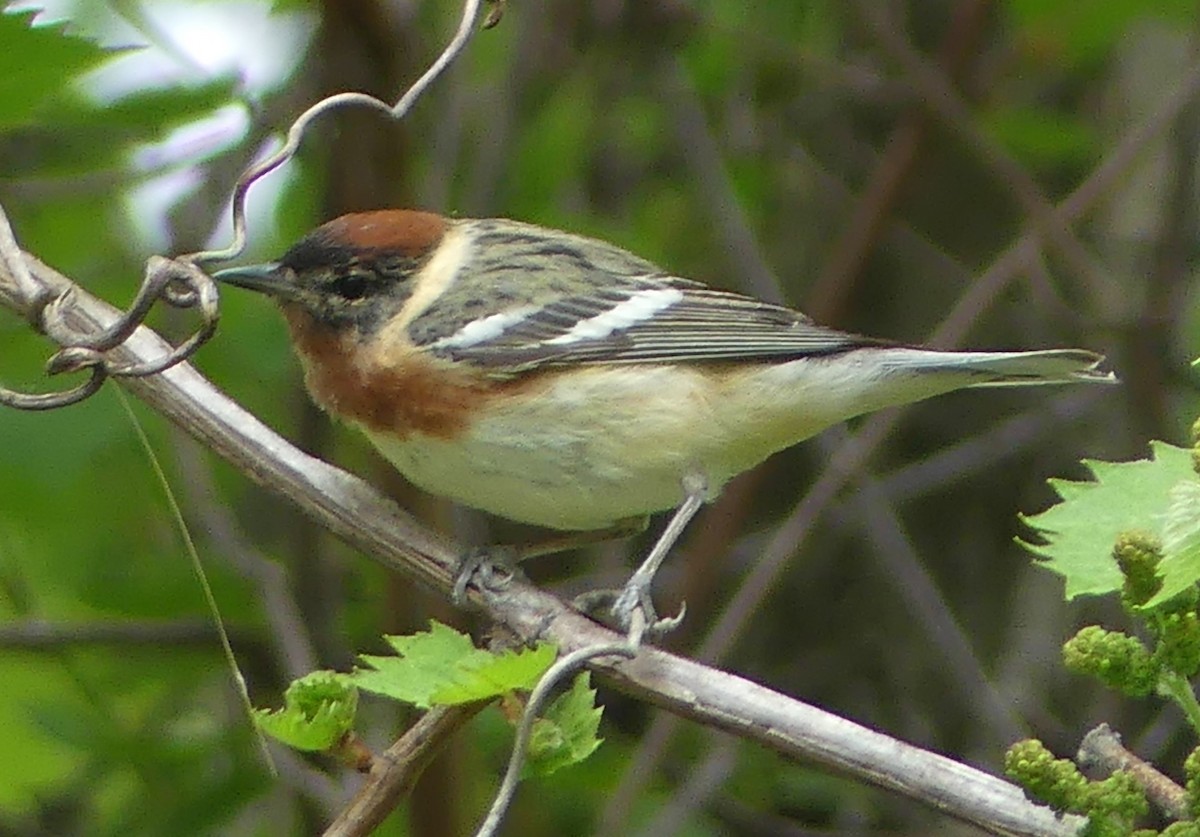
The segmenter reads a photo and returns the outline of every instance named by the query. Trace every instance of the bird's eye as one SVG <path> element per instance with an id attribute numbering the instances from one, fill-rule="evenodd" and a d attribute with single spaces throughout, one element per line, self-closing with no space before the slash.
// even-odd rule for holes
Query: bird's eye
<path id="1" fill-rule="evenodd" d="M 357 300 L 367 295 L 369 287 L 367 278 L 357 274 L 350 274 L 336 278 L 331 284 L 331 288 L 336 295 L 347 300 Z"/>

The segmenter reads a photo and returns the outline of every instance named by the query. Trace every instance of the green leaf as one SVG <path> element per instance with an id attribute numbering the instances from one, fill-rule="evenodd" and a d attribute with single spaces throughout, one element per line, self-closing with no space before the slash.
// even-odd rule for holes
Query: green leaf
<path id="1" fill-rule="evenodd" d="M 598 729 L 603 709 L 595 706 L 596 691 L 590 686 L 590 675 L 585 673 L 577 676 L 571 688 L 552 703 L 543 717 L 536 721 L 532 731 L 524 773 L 524 777 L 548 775 L 566 766 L 582 761 L 598 748 L 603 739 L 598 737 Z"/>
<path id="2" fill-rule="evenodd" d="M 284 707 L 279 710 L 256 710 L 255 721 L 263 731 L 296 749 L 308 751 L 325 751 L 337 744 L 353 726 L 357 705 L 357 690 L 345 675 L 330 671 L 316 671 L 292 682 L 284 694 Z"/>
<path id="3" fill-rule="evenodd" d="M 146 142 L 162 138 L 174 127 L 210 114 L 222 106 L 234 100 L 237 90 L 238 81 L 233 75 L 206 80 L 202 83 L 190 86 L 175 86 L 140 90 L 116 100 L 99 106 L 87 100 L 64 98 L 62 102 L 65 112 L 59 115 L 58 121 L 64 121 L 73 127 L 84 126 L 107 128 L 132 140 Z"/>
<path id="4" fill-rule="evenodd" d="M 455 679 L 436 690 L 432 696 L 432 702 L 439 704 L 454 704 L 467 703 L 504 694 L 519 689 L 529 690 L 535 686 L 538 680 L 553 663 L 557 657 L 556 647 L 547 643 L 543 643 L 534 648 L 507 652 L 497 655 L 489 654 L 490 660 L 479 668 L 461 669 L 453 673 Z"/>
<path id="5" fill-rule="evenodd" d="M 94 67 L 114 54 L 90 41 L 65 34 L 60 24 L 31 26 L 35 11 L 12 13 L 0 13 L 0 128 L 27 123 L 46 100 L 58 94 L 81 73 Z"/>
<path id="6" fill-rule="evenodd" d="M 360 688 L 423 708 L 438 704 L 464 703 L 500 695 L 518 689 L 529 689 L 553 661 L 555 652 L 552 646 L 543 645 L 532 651 L 513 651 L 497 654 L 475 648 L 469 637 L 437 622 L 431 622 L 431 631 L 410 636 L 384 637 L 399 655 L 394 657 L 364 656 L 359 658 L 372 668 L 356 671 L 349 677 Z"/>
<path id="7" fill-rule="evenodd" d="M 1200 481 L 1190 479 L 1181 481 L 1172 488 L 1162 533 L 1163 559 L 1159 566 L 1163 584 L 1159 592 L 1147 602 L 1147 606 L 1152 607 L 1164 602 L 1200 580 Z"/>
<path id="8" fill-rule="evenodd" d="M 1181 482 L 1195 482 L 1190 451 L 1160 442 L 1151 442 L 1152 459 L 1125 463 L 1085 461 L 1085 465 L 1095 476 L 1095 482 L 1049 481 L 1063 501 L 1043 512 L 1021 519 L 1048 542 L 1042 546 L 1017 539 L 1019 543 L 1043 559 L 1042 566 L 1065 577 L 1067 599 L 1082 595 L 1102 594 L 1121 589 L 1123 578 L 1111 554 L 1117 533 L 1133 529 L 1141 529 L 1163 537 L 1171 491 Z"/>

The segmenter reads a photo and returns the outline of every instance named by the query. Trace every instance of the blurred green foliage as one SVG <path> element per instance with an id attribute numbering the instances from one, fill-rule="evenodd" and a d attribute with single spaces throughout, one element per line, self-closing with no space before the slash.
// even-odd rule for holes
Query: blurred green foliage
<path id="1" fill-rule="evenodd" d="M 822 0 L 510 3 L 500 27 L 481 34 L 402 126 L 344 112 L 322 119 L 284 175 L 253 190 L 281 196 L 252 205 L 248 260 L 270 257 L 317 222 L 344 211 L 408 203 L 462 216 L 501 215 L 602 236 L 695 279 L 742 290 L 773 282 L 781 299 L 820 310 L 828 324 L 906 341 L 922 341 L 1031 219 L 1009 185 L 959 133 L 922 114 L 921 95 L 860 20 L 860 5 Z M 860 515 L 856 491 L 821 520 L 722 665 L 911 741 L 999 769 L 1005 745 L 1032 729 L 1056 751 L 1072 750 L 1083 720 L 1102 710 L 1130 736 L 1151 728 L 1162 751 L 1191 750 L 1142 707 L 1114 709 L 1061 677 L 1055 648 L 1075 618 L 1106 603 L 1061 606 L 1061 583 L 1014 547 L 1015 513 L 1051 503 L 1046 476 L 1083 477 L 1079 457 L 1141 457 L 1149 437 L 1179 440 L 1195 412 L 1195 290 L 1197 120 L 1194 105 L 1139 148 L 1133 168 L 1099 196 L 1074 232 L 1102 268 L 1100 279 L 1079 276 L 1052 246 L 972 317 L 969 342 L 986 348 L 1077 344 L 1108 353 L 1127 386 L 1103 395 L 1044 391 L 955 395 L 913 408 L 872 461 L 899 528 Z M 337 767 L 312 763 L 269 777 L 233 691 L 197 585 L 153 475 L 112 392 L 49 414 L 0 412 L 0 831 L 16 834 L 316 834 L 345 797 Z M 214 235 L 235 174 L 321 90 L 370 89 L 394 98 L 439 52 L 459 10 L 454 3 L 398 4 L 268 0 L 280 43 L 252 42 L 243 51 L 301 56 L 298 66 L 252 90 L 243 64 L 204 64 L 215 44 L 150 30 L 155 4 L 80 0 L 70 26 L 30 24 L 28 13 L 0 16 L 0 199 L 24 248 L 118 306 L 129 303 L 149 254 L 195 250 Z M 1191 2 L 992 2 L 964 29 L 971 3 L 891 3 L 913 45 L 932 60 L 958 38 L 968 58 L 954 77 L 980 128 L 1023 166 L 1050 201 L 1075 189 L 1194 68 L 1197 11 Z M 176 485 L 257 703 L 277 704 L 290 677 L 276 622 L 207 515 L 215 507 L 264 559 L 285 568 L 317 666 L 345 669 L 358 653 L 384 652 L 379 637 L 457 616 L 313 529 L 290 508 L 189 443 L 158 415 L 137 411 Z M 770 826 L 935 833 L 946 824 L 933 813 L 692 727 L 671 739 L 650 775 L 627 777 L 655 711 L 602 689 L 604 745 L 584 763 L 522 788 L 508 834 L 589 834 L 602 819 L 631 833 L 669 811 L 715 747 L 736 747 L 726 774 L 683 819 L 686 834 L 759 834 Z M 195 365 L 256 415 L 309 450 L 368 476 L 426 519 L 457 534 L 511 541 L 530 534 L 502 522 L 464 520 L 397 481 L 356 437 L 330 426 L 306 402 L 279 318 L 260 300 L 234 294 L 222 301 L 222 329 Z M 688 622 L 667 644 L 692 654 L 778 525 L 822 469 L 820 440 L 775 458 L 701 520 L 661 581 L 663 600 L 688 598 Z M 482 715 L 449 748 L 383 834 L 465 834 L 481 817 L 507 758 L 510 728 Z M 11 387 L 49 388 L 39 369 L 50 348 L 16 317 L 0 310 L 0 381 Z M 612 583 L 630 563 L 612 550 L 537 562 L 529 571 L 567 593 Z M 91 71 L 140 54 L 193 55 L 176 76 L 148 74 L 138 92 L 99 99 Z M 877 229 L 862 227 L 854 201 L 892 173 L 901 183 Z M 384 747 L 409 717 L 364 698 L 367 743 Z M 250 3 L 198 2 L 234 41 L 251 27 Z M 867 243 L 858 268 L 839 279 L 830 266 L 858 232 Z M 914 157 L 897 157 L 899 124 L 923 122 Z M 249 128 L 205 121 L 201 133 L 176 132 L 221 110 L 244 114 Z M 187 332 L 188 316 L 163 312 L 151 324 L 176 338 Z M 616 788 L 631 787 L 629 811 L 605 811 Z"/>

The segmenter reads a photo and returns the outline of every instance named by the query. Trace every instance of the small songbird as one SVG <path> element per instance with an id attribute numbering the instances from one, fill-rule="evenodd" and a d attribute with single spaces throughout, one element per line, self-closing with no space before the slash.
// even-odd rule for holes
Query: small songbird
<path id="1" fill-rule="evenodd" d="M 385 210 L 344 215 L 313 230 L 274 263 L 220 270 L 215 279 L 272 295 L 283 310 L 313 398 L 327 411 L 359 428 L 402 474 L 427 491 L 506 518 L 559 530 L 603 530 L 676 507 L 677 516 L 613 607 L 625 625 L 638 608 L 654 623 L 648 588 L 654 571 L 689 518 L 734 475 L 846 418 L 971 386 L 1114 381 L 1097 354 L 1073 348 L 1009 353 L 940 351 L 860 336 L 819 326 L 797 311 L 676 276 L 610 243 L 509 220 L 450 219 L 422 211 Z"/>

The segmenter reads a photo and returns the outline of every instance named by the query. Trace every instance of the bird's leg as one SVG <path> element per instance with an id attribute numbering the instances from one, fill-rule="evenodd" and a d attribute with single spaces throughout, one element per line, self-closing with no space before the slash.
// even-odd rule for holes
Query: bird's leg
<path id="1" fill-rule="evenodd" d="M 663 561 L 686 527 L 702 506 L 707 496 L 707 481 L 704 476 L 694 473 L 683 478 L 685 498 L 643 562 L 633 574 L 613 603 L 610 610 L 623 629 L 627 631 L 631 647 L 638 647 L 645 632 L 664 633 L 673 629 L 681 622 L 686 611 L 686 602 L 676 616 L 659 619 L 653 606 L 651 595 L 651 583 Z"/>
<path id="2" fill-rule="evenodd" d="M 467 586 L 473 582 L 482 588 L 502 589 L 518 571 L 517 565 L 527 559 L 636 535 L 644 531 L 648 522 L 646 518 L 630 518 L 605 529 L 566 533 L 534 542 L 516 545 L 493 545 L 471 549 L 462 556 L 452 591 L 452 601 L 458 606 L 465 602 Z"/>

